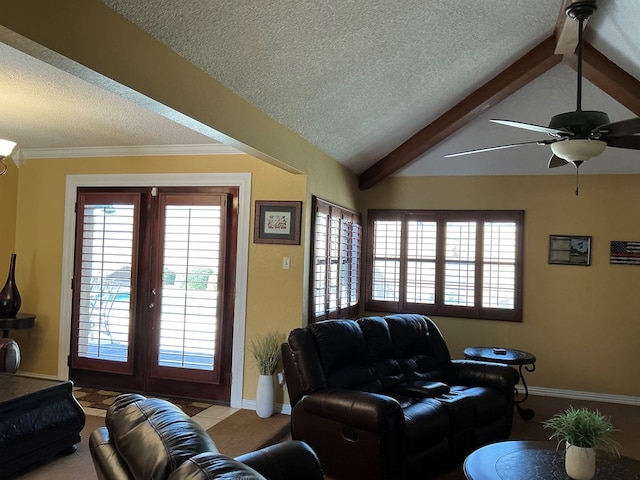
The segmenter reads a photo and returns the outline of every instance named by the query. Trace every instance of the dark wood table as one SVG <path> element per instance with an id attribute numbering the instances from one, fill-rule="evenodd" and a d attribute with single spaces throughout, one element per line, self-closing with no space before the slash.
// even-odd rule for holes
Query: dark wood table
<path id="1" fill-rule="evenodd" d="M 523 368 L 528 372 L 535 371 L 536 356 L 531 353 L 519 350 L 496 347 L 466 347 L 463 352 L 464 356 L 468 359 L 492 362 L 518 366 L 519 373 L 524 391 L 523 398 L 515 398 L 514 403 L 521 418 L 528 421 L 534 417 L 535 413 L 532 409 L 528 409 L 522 408 L 521 403 L 525 401 L 528 397 L 528 387 L 523 372 Z M 516 397 L 519 393 L 516 388 Z"/>
<path id="2" fill-rule="evenodd" d="M 32 464 L 41 462 L 61 453 L 71 453 L 75 451 L 80 440 L 80 433 L 85 423 L 85 412 L 72 394 L 72 382 L 25 377 L 7 373 L 0 373 L 0 478 L 10 477 L 14 473 Z"/>
<path id="3" fill-rule="evenodd" d="M 475 451 L 468 456 L 464 463 L 464 472 L 467 480 L 572 480 L 566 474 L 564 464 L 564 456 L 562 452 L 555 449 L 556 442 L 507 441 L 488 445 Z M 617 457 L 599 453 L 596 460 L 596 474 L 593 480 L 628 480 L 640 478 L 640 461 L 634 460 L 627 457 Z"/>
<path id="4" fill-rule="evenodd" d="M 4 318 L 0 318 L 0 329 L 3 330 L 3 337 L 8 339 L 9 331 L 11 330 L 33 328 L 36 316 L 32 314 L 26 313 L 18 313 L 14 317 Z"/>

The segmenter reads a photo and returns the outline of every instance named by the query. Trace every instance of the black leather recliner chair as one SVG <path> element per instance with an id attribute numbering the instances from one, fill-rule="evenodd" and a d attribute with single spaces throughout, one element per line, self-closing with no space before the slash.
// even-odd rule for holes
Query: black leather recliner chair
<path id="1" fill-rule="evenodd" d="M 220 454 L 213 440 L 197 422 L 188 416 L 177 406 L 165 400 L 130 393 L 120 395 L 108 409 L 105 421 L 106 425 L 92 432 L 88 442 L 98 480 L 124 480 L 143 479 L 166 480 L 209 480 L 215 478 L 253 480 L 297 480 L 303 478 L 311 480 L 323 480 L 323 473 L 315 453 L 302 441 L 289 441 L 280 443 L 234 458 Z"/>
<path id="2" fill-rule="evenodd" d="M 336 320 L 320 322 L 290 332 L 287 343 L 282 345 L 283 362 L 292 408 L 292 437 L 307 442 L 317 454 L 325 472 L 335 479 L 359 478 L 378 479 L 426 478 L 437 472 L 443 465 L 458 461 L 478 446 L 509 438 L 512 424 L 514 387 L 519 378 L 517 371 L 508 365 L 464 360 L 452 360 L 438 327 L 427 317 L 413 313 L 383 317 L 368 317 L 357 320 Z"/>

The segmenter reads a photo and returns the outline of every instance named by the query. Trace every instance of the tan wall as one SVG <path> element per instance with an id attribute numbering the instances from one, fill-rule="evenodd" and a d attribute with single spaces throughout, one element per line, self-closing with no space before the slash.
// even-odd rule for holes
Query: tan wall
<path id="1" fill-rule="evenodd" d="M 518 348 L 534 353 L 538 359 L 536 371 L 526 377 L 532 386 L 620 395 L 640 396 L 640 386 L 637 381 L 637 350 L 640 339 L 640 266 L 614 265 L 609 264 L 609 244 L 611 240 L 640 241 L 640 176 L 584 176 L 580 177 L 580 196 L 574 196 L 574 176 L 502 177 L 440 177 L 424 178 L 394 177 L 363 193 L 363 204 L 368 208 L 465 209 L 525 209 L 524 319 L 521 323 L 433 317 L 442 331 L 454 357 L 461 358 L 464 347 L 474 345 L 491 345 Z M 549 234 L 592 235 L 592 264 L 588 267 L 553 265 L 547 264 Z"/>
<path id="2" fill-rule="evenodd" d="M 7 172 L 4 176 L 0 176 L 0 204 L 2 207 L 2 226 L 0 232 L 0 283 L 0 290 L 6 279 L 5 274 L 8 270 L 11 253 L 15 251 L 15 229 L 17 198 L 18 184 L 18 171 L 11 159 L 9 158 L 4 161 L 8 168 Z"/>
<path id="3" fill-rule="evenodd" d="M 41 160 L 29 160 L 0 179 L 0 197 L 5 207 L 6 232 L 0 239 L 0 273 L 12 250 L 18 254 L 17 280 L 23 299 L 22 311 L 34 312 L 38 318 L 34 330 L 11 332 L 23 348 L 22 370 L 47 375 L 56 375 L 59 337 L 60 288 L 65 178 L 66 174 L 202 172 L 252 172 L 252 200 L 303 200 L 303 237 L 301 246 L 250 244 L 247 301 L 247 339 L 270 329 L 284 333 L 304 323 L 306 316 L 309 201 L 311 193 L 366 213 L 366 208 L 485 209 L 525 209 L 524 322 L 512 323 L 435 317 L 455 357 L 460 357 L 465 345 L 500 345 L 528 350 L 538 356 L 537 370 L 528 377 L 532 386 L 622 395 L 640 396 L 640 389 L 635 379 L 635 350 L 640 334 L 640 297 L 635 293 L 640 282 L 640 267 L 609 265 L 609 241 L 614 240 L 640 240 L 640 213 L 632 206 L 640 204 L 640 176 L 581 176 L 581 196 L 574 196 L 573 176 L 523 177 L 479 177 L 393 178 L 368 191 L 357 192 L 355 178 L 335 163 L 313 168 L 313 177 L 291 174 L 245 154 L 224 156 Z M 592 235 L 592 265 L 588 267 L 549 265 L 547 261 L 549 234 Z M 257 373 L 246 350 L 243 398 L 254 399 Z M 291 257 L 291 270 L 281 270 L 282 256 Z"/>
<path id="4" fill-rule="evenodd" d="M 37 314 L 35 329 L 12 332 L 22 349 L 22 371 L 46 375 L 56 375 L 59 341 L 59 324 L 65 184 L 67 174 L 161 173 L 228 172 L 252 172 L 252 203 L 247 296 L 246 339 L 268 330 L 279 330 L 283 335 L 291 329 L 301 325 L 303 300 L 302 279 L 304 268 L 304 242 L 298 246 L 253 244 L 253 206 L 255 200 L 306 200 L 307 178 L 303 175 L 290 173 L 247 155 L 228 155 L 209 157 L 148 157 L 47 160 L 27 160 L 20 168 L 16 231 L 17 281 L 23 300 L 22 311 Z M 255 398 L 255 387 L 258 375 L 246 348 L 243 398 Z M 282 256 L 291 257 L 291 270 L 281 270 Z M 8 263 L 12 243 L 6 247 L 7 254 L 0 259 L 0 273 L 3 259 Z M 12 225 L 9 221 L 8 231 L 13 242 Z M 0 190 L 2 196 L 9 194 L 10 189 Z M 13 218 L 12 210 L 8 208 L 8 217 Z M 5 247 L 0 242 L 0 252 Z"/>

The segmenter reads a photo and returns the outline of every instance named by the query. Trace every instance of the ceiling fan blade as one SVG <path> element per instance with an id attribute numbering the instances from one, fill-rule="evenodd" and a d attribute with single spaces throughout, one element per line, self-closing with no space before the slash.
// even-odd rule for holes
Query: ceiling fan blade
<path id="1" fill-rule="evenodd" d="M 445 158 L 447 158 L 465 155 L 478 153 L 491 151 L 504 149 L 521 146 L 533 144 L 542 145 L 547 145 L 556 141 L 550 139 L 548 140 L 542 140 L 525 142 L 512 144 L 489 147 L 480 149 L 476 149 L 472 150 L 449 154 L 444 155 Z"/>
<path id="2" fill-rule="evenodd" d="M 554 154 L 550 157 L 548 164 L 548 168 L 552 168 L 559 167 L 569 164 L 567 163 L 570 163 Z"/>
<path id="3" fill-rule="evenodd" d="M 640 117 L 611 123 L 599 126 L 592 131 L 592 135 L 608 137 L 623 137 L 628 135 L 632 135 L 640 133 Z"/>
<path id="4" fill-rule="evenodd" d="M 489 121 L 496 123 L 508 126 L 535 131 L 541 133 L 546 133 L 551 135 L 562 136 L 572 136 L 573 134 L 567 131 L 531 124 L 516 121 L 497 119 L 492 119 Z"/>
<path id="5" fill-rule="evenodd" d="M 605 140 L 608 146 L 613 147 L 640 150 L 640 135 L 628 135 L 630 136 L 609 137 Z"/>

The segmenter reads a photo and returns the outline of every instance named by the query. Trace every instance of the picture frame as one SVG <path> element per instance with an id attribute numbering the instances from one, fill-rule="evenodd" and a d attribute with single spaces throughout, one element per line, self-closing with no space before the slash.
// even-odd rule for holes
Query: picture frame
<path id="1" fill-rule="evenodd" d="M 591 236 L 561 235 L 549 235 L 549 252 L 548 263 L 553 264 L 570 265 L 589 266 L 591 259 Z"/>
<path id="2" fill-rule="evenodd" d="M 255 208 L 254 237 L 254 243 L 299 245 L 301 228 L 302 201 L 255 201 Z"/>

